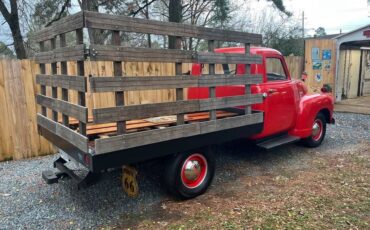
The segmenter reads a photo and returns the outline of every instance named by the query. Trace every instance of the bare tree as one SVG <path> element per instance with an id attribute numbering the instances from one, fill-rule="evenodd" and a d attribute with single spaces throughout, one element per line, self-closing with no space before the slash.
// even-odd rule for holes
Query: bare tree
<path id="1" fill-rule="evenodd" d="M 17 58 L 19 59 L 23 59 L 27 58 L 27 55 L 25 47 L 23 40 L 23 37 L 21 32 L 20 23 L 17 0 L 9 0 L 10 9 L 8 9 L 6 5 L 4 0 L 0 0 L 0 11 L 11 31 L 13 42 Z"/>
<path id="2" fill-rule="evenodd" d="M 183 15 L 182 14 L 183 8 L 182 1 L 180 0 L 169 0 L 169 21 L 171 22 L 175 22 L 179 23 L 182 22 Z M 180 47 L 181 45 L 176 38 L 177 37 L 170 36 L 169 39 L 169 48 L 171 49 L 175 49 Z"/>

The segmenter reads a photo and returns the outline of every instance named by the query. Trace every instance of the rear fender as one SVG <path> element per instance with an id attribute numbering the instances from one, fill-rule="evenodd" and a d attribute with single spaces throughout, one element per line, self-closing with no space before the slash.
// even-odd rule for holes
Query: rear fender
<path id="1" fill-rule="evenodd" d="M 312 131 L 312 125 L 317 114 L 321 112 L 325 115 L 327 123 L 331 123 L 333 119 L 334 100 L 331 94 L 314 94 L 312 95 L 306 95 L 302 97 L 299 103 L 296 124 L 294 129 L 288 132 L 291 135 L 298 136 L 302 138 L 305 138 L 311 135 Z"/>

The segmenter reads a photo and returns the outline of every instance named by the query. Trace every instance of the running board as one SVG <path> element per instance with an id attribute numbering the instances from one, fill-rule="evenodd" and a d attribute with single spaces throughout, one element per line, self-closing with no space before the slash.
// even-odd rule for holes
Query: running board
<path id="1" fill-rule="evenodd" d="M 269 150 L 283 145 L 292 143 L 296 142 L 300 140 L 300 138 L 295 136 L 291 136 L 286 134 L 286 135 L 279 136 L 257 143 L 257 146 L 266 150 Z"/>

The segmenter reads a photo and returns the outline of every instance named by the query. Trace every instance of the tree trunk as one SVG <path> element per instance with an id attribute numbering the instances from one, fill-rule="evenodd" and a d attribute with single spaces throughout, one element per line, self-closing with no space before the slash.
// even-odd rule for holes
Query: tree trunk
<path id="1" fill-rule="evenodd" d="M 145 3 L 147 6 L 146 5 L 146 10 L 144 12 L 146 19 L 150 19 L 149 10 L 148 0 L 146 0 Z M 151 41 L 151 34 L 147 34 L 148 49 L 149 48 L 153 47 L 152 46 Z"/>
<path id="2" fill-rule="evenodd" d="M 27 57 L 27 55 L 25 47 L 23 41 L 23 36 L 22 36 L 19 24 L 18 13 L 17 15 L 12 17 L 14 18 L 9 24 L 9 26 L 11 30 L 14 43 L 14 46 L 17 58 L 20 59 L 26 59 Z"/>
<path id="3" fill-rule="evenodd" d="M 170 0 L 169 3 L 169 21 L 171 22 L 175 22 L 179 23 L 182 22 L 182 5 L 181 0 Z M 170 36 L 169 37 L 169 49 L 174 49 L 182 47 L 180 46 L 182 45 L 178 43 L 176 37 Z"/>
<path id="4" fill-rule="evenodd" d="M 15 49 L 16 53 L 18 59 L 23 59 L 27 58 L 27 55 L 23 41 L 23 37 L 21 33 L 19 20 L 18 9 L 17 1 L 15 0 L 10 0 L 10 7 L 11 11 L 8 10 L 3 1 L 0 1 L 0 11 L 2 15 L 9 27 L 11 31 Z"/>
<path id="5" fill-rule="evenodd" d="M 96 12 L 100 11 L 99 10 L 98 1 L 96 0 L 83 0 L 82 3 L 82 5 L 80 5 L 81 9 L 84 10 Z M 103 42 L 100 35 L 101 35 L 99 30 L 89 28 L 88 31 L 89 38 L 90 40 L 90 44 L 100 44 Z"/>

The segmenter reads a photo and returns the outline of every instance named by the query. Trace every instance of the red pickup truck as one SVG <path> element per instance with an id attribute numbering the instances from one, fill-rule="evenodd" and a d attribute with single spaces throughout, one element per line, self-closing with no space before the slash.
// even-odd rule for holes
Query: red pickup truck
<path id="1" fill-rule="evenodd" d="M 40 51 L 34 56 L 40 67 L 40 74 L 36 74 L 36 81 L 40 86 L 40 92 L 36 97 L 41 110 L 37 115 L 38 131 L 61 151 L 61 157 L 54 161 L 54 166 L 58 171 L 44 171 L 42 175 L 47 183 L 56 183 L 62 176 L 67 175 L 77 181 L 79 187 L 85 187 L 92 184 L 100 173 L 112 168 L 117 168 L 157 158 L 164 163 L 164 180 L 169 191 L 182 198 L 191 198 L 205 192 L 211 182 L 215 171 L 214 162 L 210 149 L 221 143 L 242 138 L 254 141 L 261 147 L 267 149 L 301 140 L 306 146 L 313 147 L 320 145 L 325 136 L 326 124 L 333 123 L 333 97 L 325 92 L 309 95 L 303 81 L 291 80 L 283 56 L 277 50 L 250 46 L 262 44 L 262 35 L 244 32 L 226 30 L 168 22 L 154 21 L 123 16 L 84 11 L 65 18 L 35 34 L 33 39 L 39 43 Z M 175 37 L 177 49 L 132 47 L 121 46 L 121 32 L 127 32 Z M 123 77 L 122 62 L 172 63 L 175 71 L 165 76 L 137 76 L 132 71 Z M 170 101 L 135 104 L 128 103 L 125 97 L 126 93 L 144 90 L 162 90 L 171 89 L 176 98 Z M 86 76 L 85 69 L 86 61 L 113 61 L 113 76 Z M 84 39 L 84 32 L 89 29 L 111 31 L 112 41 L 102 44 L 92 44 Z M 208 45 L 208 53 L 181 49 L 181 43 L 189 38 L 203 39 Z M 116 97 L 104 109 L 94 103 L 94 96 L 90 98 L 93 103 L 87 103 L 87 97 L 98 93 L 113 93 Z M 137 185 L 134 172 L 126 167 L 123 174 L 123 184 L 126 191 L 136 191 Z M 69 160 L 78 162 L 89 172 L 83 177 L 76 174 L 68 165 Z M 217 41 L 239 43 L 246 48 L 232 48 L 214 49 Z M 66 47 L 65 34 L 74 31 L 77 43 Z M 68 74 L 67 60 L 76 63 L 75 75 Z M 182 72 L 185 63 L 193 63 L 191 76 Z M 73 91 L 79 100 L 70 100 L 69 91 Z M 201 74 L 203 65 L 207 66 L 209 70 Z M 59 35 L 60 46 L 56 47 L 55 42 Z M 188 88 L 188 101 L 183 97 Z M 57 71 L 58 62 L 61 69 Z"/>
<path id="2" fill-rule="evenodd" d="M 262 64 L 251 64 L 251 74 L 261 74 L 263 77 L 263 83 L 250 86 L 253 94 L 263 94 L 263 103 L 252 106 L 252 110 L 264 112 L 264 124 L 261 132 L 246 138 L 255 141 L 257 145 L 265 149 L 269 149 L 286 144 L 298 141 L 308 147 L 316 147 L 320 145 L 325 137 L 326 129 L 326 124 L 334 124 L 333 111 L 334 100 L 332 95 L 322 88 L 322 93 L 308 94 L 307 88 L 302 80 L 292 80 L 284 58 L 279 51 L 270 48 L 252 47 L 250 51 L 253 54 L 262 56 Z M 186 186 L 173 186 L 174 182 L 174 177 L 169 177 L 167 186 L 176 190 L 172 192 L 183 197 L 192 197 L 205 191 L 209 184 L 213 174 L 213 167 L 212 158 L 208 157 L 207 153 L 190 155 L 184 164 L 181 177 L 182 183 Z M 239 95 L 243 95 L 245 89 L 243 85 L 238 86 L 222 86 L 216 88 L 216 97 L 223 97 Z M 203 99 L 209 97 L 209 92 L 207 88 L 190 88 L 188 91 L 188 99 Z M 227 65 L 222 66 L 225 74 L 245 74 L 245 65 L 238 64 L 233 66 Z M 225 48 L 217 49 L 216 52 L 225 53 L 245 53 L 244 48 L 238 47 L 233 48 Z M 194 64 L 192 70 L 192 75 L 200 75 L 203 67 L 199 64 Z M 171 168 L 172 172 L 176 172 L 176 168 Z"/>

